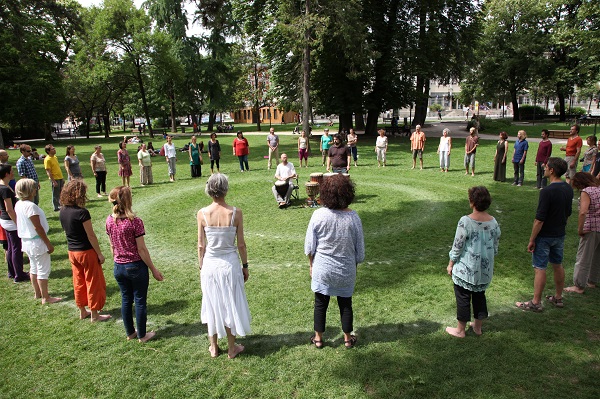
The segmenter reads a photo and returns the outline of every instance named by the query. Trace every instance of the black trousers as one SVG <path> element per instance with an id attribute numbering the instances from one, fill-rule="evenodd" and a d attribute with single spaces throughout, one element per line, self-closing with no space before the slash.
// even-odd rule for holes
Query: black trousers
<path id="1" fill-rule="evenodd" d="M 106 178 L 107 172 L 105 171 L 96 171 L 96 194 L 100 194 L 101 191 L 105 193 L 106 191 Z"/>
<path id="2" fill-rule="evenodd" d="M 314 318 L 314 331 L 321 332 L 325 332 L 326 320 L 326 315 L 330 299 L 330 296 L 318 293 L 315 293 Z M 353 320 L 352 297 L 338 297 L 337 298 L 340 314 L 343 332 L 348 334 L 353 331 Z"/>
<path id="3" fill-rule="evenodd" d="M 201 175 L 201 165 L 190 164 L 191 172 L 191 177 L 200 177 Z"/>
<path id="4" fill-rule="evenodd" d="M 488 317 L 487 306 L 485 294 L 485 291 L 479 292 L 473 292 L 454 284 L 454 288 L 457 305 L 457 320 L 463 322 L 467 322 L 471 320 L 471 302 L 473 309 L 473 314 L 475 319 L 484 319 Z"/>

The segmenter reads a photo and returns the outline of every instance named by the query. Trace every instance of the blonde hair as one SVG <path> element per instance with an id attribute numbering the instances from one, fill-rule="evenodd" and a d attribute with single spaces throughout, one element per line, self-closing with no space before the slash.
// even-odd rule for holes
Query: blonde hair
<path id="1" fill-rule="evenodd" d="M 130 187 L 124 186 L 119 186 L 112 189 L 109 194 L 108 199 L 113 205 L 113 213 L 112 215 L 116 222 L 121 218 L 126 218 L 130 220 L 134 219 L 135 215 L 131 208 L 132 208 L 132 196 Z"/>
<path id="2" fill-rule="evenodd" d="M 30 199 L 34 196 L 36 191 L 38 188 L 38 183 L 34 180 L 27 178 L 23 178 L 16 182 L 15 193 L 17 197 L 21 200 L 26 200 Z"/>
<path id="3" fill-rule="evenodd" d="M 527 138 L 527 134 L 525 130 L 519 130 L 518 133 L 521 133 L 523 138 Z"/>

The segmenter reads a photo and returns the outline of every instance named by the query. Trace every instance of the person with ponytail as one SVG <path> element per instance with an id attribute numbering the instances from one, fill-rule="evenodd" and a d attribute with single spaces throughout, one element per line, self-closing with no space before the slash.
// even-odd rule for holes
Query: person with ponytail
<path id="1" fill-rule="evenodd" d="M 130 187 L 118 186 L 109 193 L 109 201 L 113 206 L 112 214 L 107 217 L 106 224 L 106 231 L 109 237 L 114 260 L 114 276 L 120 288 L 122 298 L 121 313 L 128 341 L 137 338 L 140 342 L 145 343 L 156 335 L 154 331 L 146 332 L 147 309 L 146 305 L 149 282 L 149 269 L 156 281 L 162 281 L 164 277 L 160 271 L 154 266 L 144 240 L 145 231 L 143 222 L 140 218 L 136 217 L 132 210 L 132 196 Z M 135 303 L 136 322 L 137 330 L 134 328 L 132 307 Z"/>

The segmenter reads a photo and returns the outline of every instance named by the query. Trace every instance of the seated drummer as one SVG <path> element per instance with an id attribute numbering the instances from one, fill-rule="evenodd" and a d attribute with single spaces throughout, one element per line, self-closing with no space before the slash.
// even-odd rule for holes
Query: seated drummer
<path id="1" fill-rule="evenodd" d="M 277 187 L 275 185 L 272 187 L 272 191 L 275 197 L 279 204 L 279 208 L 283 208 L 290 204 L 290 197 L 293 191 L 294 187 L 293 181 L 289 180 L 297 178 L 297 175 L 295 169 L 292 163 L 287 161 L 287 154 L 283 153 L 280 158 L 281 162 L 277 167 L 275 177 L 278 181 L 284 181 L 288 183 L 287 187 L 286 185 L 285 198 L 277 191 Z"/>

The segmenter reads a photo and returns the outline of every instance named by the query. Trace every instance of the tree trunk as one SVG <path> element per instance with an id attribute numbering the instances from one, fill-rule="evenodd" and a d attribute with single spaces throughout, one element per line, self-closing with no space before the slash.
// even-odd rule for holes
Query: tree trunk
<path id="1" fill-rule="evenodd" d="M 340 113 L 339 118 L 339 127 L 338 132 L 340 133 L 343 131 L 349 131 L 352 127 L 353 129 L 352 119 L 352 115 L 351 111 L 346 113 Z"/>
<path id="2" fill-rule="evenodd" d="M 513 109 L 513 121 L 519 121 L 519 106 L 518 102 L 517 93 L 516 91 L 511 91 L 510 94 L 511 98 L 511 102 Z"/>
<path id="3" fill-rule="evenodd" d="M 215 110 L 211 110 L 209 113 L 209 120 L 207 128 L 207 130 L 212 132 L 214 127 L 215 120 L 216 114 Z"/>
<path id="4" fill-rule="evenodd" d="M 99 132 L 102 133 L 103 129 L 103 126 L 102 119 L 99 112 L 97 112 L 96 117 L 96 122 L 99 128 Z M 90 132 L 88 130 L 87 135 L 88 140 L 89 138 L 89 134 Z"/>
<path id="5" fill-rule="evenodd" d="M 416 86 L 417 97 L 415 103 L 415 112 L 413 121 L 413 125 L 423 125 L 425 122 L 427 114 L 427 109 L 429 97 L 429 81 L 426 77 L 422 76 L 418 76 Z"/>
<path id="6" fill-rule="evenodd" d="M 377 126 L 379 115 L 379 110 L 369 110 L 367 116 L 367 123 L 365 129 L 365 135 L 376 135 L 377 133 Z"/>
<path id="7" fill-rule="evenodd" d="M 359 130 L 363 130 L 365 129 L 365 125 L 364 116 L 362 112 L 362 110 L 359 110 L 355 112 L 355 129 Z"/>
<path id="8" fill-rule="evenodd" d="M 140 66 L 136 64 L 137 79 L 143 106 L 144 114 L 149 132 L 149 137 L 154 138 L 153 130 L 151 124 L 150 116 L 148 106 L 142 75 Z"/>
<path id="9" fill-rule="evenodd" d="M 304 50 L 302 62 L 303 75 L 302 100 L 302 107 L 303 111 L 302 126 L 303 130 L 310 134 L 309 114 L 312 116 L 310 101 L 310 53 L 311 29 L 307 28 L 304 33 Z M 311 12 L 311 7 L 310 0 L 305 0 L 305 18 L 308 19 Z"/>
<path id="10" fill-rule="evenodd" d="M 110 136 L 111 131 L 110 116 L 110 111 L 107 109 L 105 109 L 104 112 L 103 119 L 105 127 L 105 138 L 109 138 Z"/>
<path id="11" fill-rule="evenodd" d="M 177 129 L 175 115 L 176 115 L 174 94 L 173 93 L 169 96 L 170 98 L 170 104 L 171 124 L 171 131 L 172 133 L 176 133 L 176 127 Z"/>
<path id="12" fill-rule="evenodd" d="M 559 115 L 560 113 L 559 121 L 566 121 L 565 99 L 565 97 L 563 93 L 562 93 L 559 89 L 557 93 L 559 105 Z"/>

